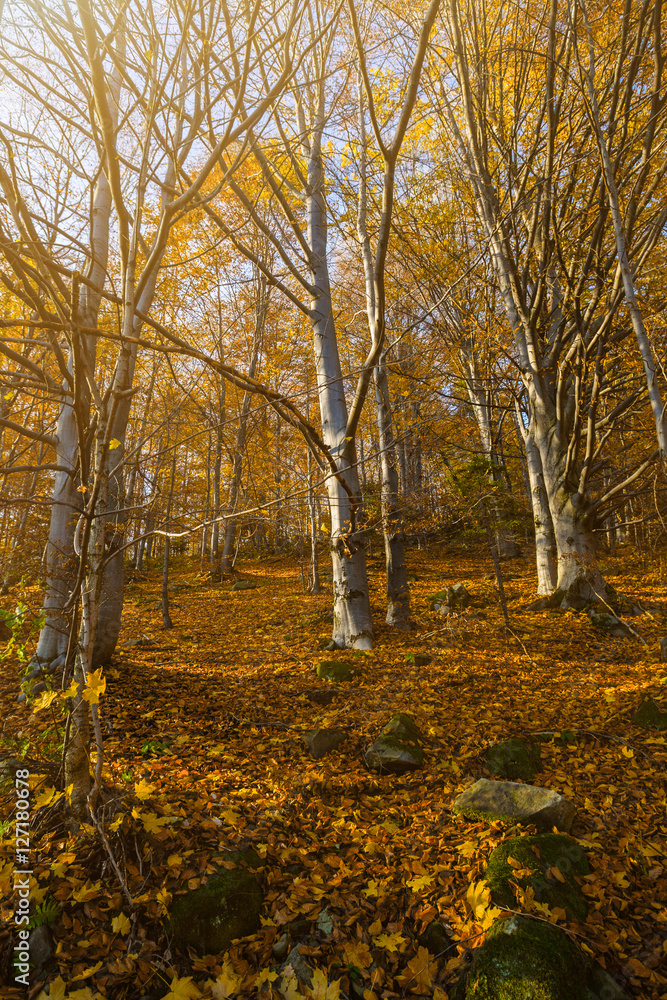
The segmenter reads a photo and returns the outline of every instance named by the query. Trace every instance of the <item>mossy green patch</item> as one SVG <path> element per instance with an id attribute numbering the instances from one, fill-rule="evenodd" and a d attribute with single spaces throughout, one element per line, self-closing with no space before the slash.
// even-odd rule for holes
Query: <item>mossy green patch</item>
<path id="1" fill-rule="evenodd" d="M 483 945 L 474 950 L 471 966 L 463 975 L 454 993 L 454 1000 L 588 1000 L 589 995 L 586 983 L 587 963 L 581 952 L 562 930 L 548 923 L 514 917 L 495 922 Z"/>
<path id="2" fill-rule="evenodd" d="M 418 726 L 409 714 L 405 713 L 397 713 L 388 721 L 382 729 L 382 735 L 393 735 L 403 741 L 413 743 L 417 743 L 424 738 Z"/>
<path id="3" fill-rule="evenodd" d="M 448 597 L 448 590 L 445 589 L 428 596 L 426 599 L 427 603 L 432 610 L 436 610 L 442 604 L 446 604 Z"/>
<path id="4" fill-rule="evenodd" d="M 229 946 L 232 940 L 254 933 L 260 925 L 260 912 L 262 904 L 262 892 L 255 878 L 248 870 L 238 869 L 223 872 L 210 878 L 204 886 L 174 898 L 170 915 L 170 927 L 175 947 L 184 951 L 189 945 L 200 955 L 223 953 Z"/>
<path id="5" fill-rule="evenodd" d="M 633 718 L 634 724 L 644 729 L 649 729 L 653 728 L 662 731 L 667 730 L 667 712 L 663 712 L 652 698 L 646 698 L 642 703 Z"/>
<path id="6" fill-rule="evenodd" d="M 519 779 L 530 782 L 542 768 L 540 751 L 538 747 L 523 738 L 511 738 L 488 748 L 486 754 L 488 769 L 495 776 L 505 778 L 513 781 Z"/>
<path id="7" fill-rule="evenodd" d="M 335 683 L 341 683 L 351 678 L 356 672 L 357 668 L 348 662 L 324 660 L 317 664 L 316 672 L 318 677 L 329 680 Z"/>
<path id="8" fill-rule="evenodd" d="M 516 909 L 516 900 L 510 882 L 516 882 L 522 889 L 533 888 L 537 902 L 546 903 L 550 908 L 559 907 L 565 910 L 568 918 L 582 920 L 587 916 L 587 905 L 575 879 L 591 873 L 585 852 L 575 841 L 563 834 L 544 833 L 532 836 L 516 837 L 506 841 L 494 849 L 490 854 L 485 879 L 490 888 L 493 901 L 498 905 L 510 909 Z M 519 863 L 521 867 L 531 869 L 533 875 L 518 878 L 508 861 L 510 857 Z M 565 882 L 560 882 L 555 876 L 549 877 L 546 872 L 551 868 L 556 868 L 564 878 Z"/>
<path id="9" fill-rule="evenodd" d="M 420 746 L 415 742 L 403 739 L 391 732 L 380 736 L 368 749 L 365 754 L 365 761 L 369 769 L 382 773 L 389 773 L 400 774 L 421 768 L 424 760 L 424 754 Z"/>

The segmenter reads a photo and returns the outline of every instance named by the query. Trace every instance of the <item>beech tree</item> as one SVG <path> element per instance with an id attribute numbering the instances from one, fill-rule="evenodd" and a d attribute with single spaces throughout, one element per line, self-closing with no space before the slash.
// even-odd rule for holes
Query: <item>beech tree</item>
<path id="1" fill-rule="evenodd" d="M 74 786 L 72 805 L 77 814 L 86 814 L 89 792 L 89 706 L 85 690 L 95 666 L 108 661 L 118 638 L 123 597 L 124 441 L 130 412 L 140 331 L 151 310 L 160 266 L 175 222 L 198 205 L 203 186 L 222 155 L 265 113 L 292 73 L 292 32 L 299 4 L 286 11 L 281 36 L 268 42 L 281 48 L 281 70 L 270 79 L 265 73 L 263 93 L 254 101 L 248 90 L 252 67 L 266 55 L 266 20 L 259 2 L 236 18 L 224 5 L 93 7 L 88 0 L 78 0 L 76 21 L 68 5 L 47 10 L 28 0 L 13 7 L 11 25 L 4 21 L 5 75 L 35 118 L 45 121 L 40 133 L 27 134 L 17 113 L 2 125 L 6 155 L 0 178 L 9 213 L 4 223 L 2 252 L 8 267 L 4 282 L 35 316 L 35 324 L 47 330 L 55 363 L 64 383 L 57 433 L 43 438 L 57 449 L 58 467 L 48 551 L 47 622 L 37 650 L 38 663 L 61 664 L 72 641 L 66 613 L 80 605 L 81 621 L 76 648 L 73 703 L 65 757 L 66 783 Z M 60 185 L 38 189 L 29 162 L 37 154 L 66 172 L 71 200 L 66 209 L 69 232 L 63 228 Z M 97 379 L 95 366 L 102 299 L 115 306 L 115 315 L 105 316 L 105 337 L 116 344 L 115 358 Z M 234 81 L 212 83 L 213 68 L 232 53 L 239 69 Z M 13 360 L 51 391 L 55 388 L 52 374 L 13 356 Z M 102 762 L 101 736 L 94 697 L 89 704 L 98 747 L 94 791 L 98 788 Z M 52 226 L 70 244 L 64 261 L 45 238 Z M 203 162 L 199 153 L 203 127 L 216 138 Z M 239 113 L 245 99 L 252 107 Z M 84 208 L 90 199 L 89 223 Z"/>
<path id="2" fill-rule="evenodd" d="M 577 606 L 602 598 L 606 586 L 598 568 L 592 532 L 596 518 L 608 503 L 648 468 L 656 453 L 646 454 L 625 480 L 594 496 L 591 485 L 603 462 L 603 447 L 616 421 L 637 402 L 637 387 L 632 383 L 609 410 L 601 404 L 611 391 L 609 367 L 618 345 L 630 334 L 621 313 L 625 292 L 615 253 L 611 255 L 608 202 L 581 92 L 571 81 L 576 38 L 557 0 L 531 7 L 523 19 L 516 12 L 510 17 L 504 3 L 477 3 L 474 17 L 469 4 L 449 0 L 446 9 L 455 84 L 444 69 L 438 87 L 443 118 L 474 193 L 476 208 L 488 245 L 530 408 L 530 425 L 537 446 L 556 539 L 558 599 Z M 662 229 L 663 216 L 642 198 L 626 221 L 628 239 L 643 226 L 637 263 L 644 267 Z M 538 94 L 527 83 L 537 76 L 546 83 Z M 520 37 L 539 42 L 521 47 Z M 628 135 L 626 144 L 639 138 Z"/>
<path id="3" fill-rule="evenodd" d="M 219 226 L 237 248 L 264 271 L 270 284 L 279 289 L 312 324 L 322 439 L 332 461 L 327 480 L 331 518 L 331 547 L 334 587 L 334 642 L 341 647 L 371 648 L 373 637 L 363 539 L 358 520 L 359 486 L 355 440 L 365 398 L 385 341 L 384 268 L 391 227 L 396 163 L 417 96 L 427 43 L 440 3 L 433 0 L 415 37 L 414 49 L 391 140 L 384 139 L 373 110 L 370 115 L 383 161 L 382 213 L 372 274 L 367 277 L 371 308 L 370 349 L 361 370 L 350 406 L 346 400 L 332 300 L 328 232 L 331 208 L 327 198 L 325 134 L 340 106 L 349 81 L 340 58 L 341 15 L 336 11 L 329 20 L 326 6 L 314 2 L 308 7 L 301 24 L 303 43 L 311 53 L 294 76 L 294 86 L 272 109 L 271 138 L 252 130 L 248 134 L 249 144 L 275 208 L 270 226 L 254 206 L 252 195 L 233 179 L 229 183 L 254 225 L 272 243 L 282 275 L 257 260 L 247 239 L 232 230 L 218 215 Z M 374 106 L 372 86 L 365 68 L 365 53 L 353 2 L 348 3 L 353 34 L 369 110 Z M 407 589 L 400 584 L 394 589 L 404 602 Z"/>

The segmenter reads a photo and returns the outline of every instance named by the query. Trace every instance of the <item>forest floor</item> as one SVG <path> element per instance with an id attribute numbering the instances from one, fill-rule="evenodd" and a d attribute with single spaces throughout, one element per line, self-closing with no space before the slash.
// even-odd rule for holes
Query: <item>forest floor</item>
<path id="1" fill-rule="evenodd" d="M 302 958 L 319 973 L 311 996 L 323 998 L 447 997 L 471 948 L 483 941 L 488 896 L 480 888 L 490 850 L 518 830 L 455 818 L 450 809 L 457 794 L 485 775 L 485 747 L 512 736 L 567 732 L 568 740 L 542 743 L 542 770 L 536 782 L 574 800 L 577 810 L 571 833 L 588 852 L 592 873 L 583 881 L 590 912 L 584 923 L 568 922 L 521 895 L 516 909 L 559 923 L 638 1000 L 667 998 L 666 734 L 636 727 L 631 720 L 645 693 L 664 698 L 667 667 L 659 662 L 659 638 L 667 634 L 667 588 L 655 573 L 638 574 L 627 553 L 603 560 L 607 579 L 623 594 L 651 606 L 651 613 L 630 621 L 643 638 L 611 638 L 593 628 L 584 613 L 522 610 L 534 595 L 534 570 L 530 558 L 503 563 L 512 631 L 504 629 L 488 552 L 408 551 L 414 631 L 400 635 L 383 626 L 383 562 L 370 560 L 377 647 L 369 654 L 320 651 L 330 632 L 330 584 L 321 595 L 303 594 L 299 565 L 281 558 L 239 563 L 238 577 L 256 582 L 256 589 L 234 592 L 229 581 L 213 585 L 184 567 L 173 572 L 172 631 L 162 630 L 158 570 L 129 581 L 119 650 L 100 703 L 105 735 L 105 782 L 122 797 L 123 808 L 108 825 L 109 842 L 134 905 L 130 906 L 92 827 L 68 835 L 53 804 L 59 752 L 48 714 L 15 704 L 20 664 L 8 657 L 0 665 L 3 722 L 0 755 L 23 757 L 33 783 L 32 898 L 51 925 L 57 951 L 47 976 L 51 1000 L 282 996 L 280 972 L 287 947 L 302 943 Z M 257 873 L 264 895 L 260 932 L 235 942 L 225 956 L 197 957 L 172 950 L 163 920 L 175 894 L 200 885 L 219 868 L 220 852 L 251 845 L 264 863 Z M 428 739 L 424 769 L 401 777 L 372 775 L 363 764 L 364 751 L 394 712 L 410 712 Z M 0 860 L 3 972 L 8 974 L 14 846 L 5 824 L 4 869 Z M 470 591 L 473 605 L 460 615 L 445 619 L 428 608 L 427 596 L 461 580 Z M 301 736 L 316 727 L 347 727 L 348 738 L 337 751 L 319 761 L 311 759 Z M 359 661 L 355 679 L 335 686 L 316 678 L 316 663 L 323 658 Z M 452 943 L 435 956 L 417 940 L 435 916 L 447 927 Z M 305 691 L 334 687 L 331 705 L 312 704 Z M 6 978 L 3 999 L 25 995 Z M 432 663 L 415 667 L 408 656 L 429 653 Z M 45 998 L 44 981 L 32 984 L 30 995 Z"/>

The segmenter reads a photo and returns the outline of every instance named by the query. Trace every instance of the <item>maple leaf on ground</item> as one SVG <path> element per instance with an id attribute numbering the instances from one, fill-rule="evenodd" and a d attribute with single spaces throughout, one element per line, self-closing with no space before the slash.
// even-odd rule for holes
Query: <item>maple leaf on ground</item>
<path id="1" fill-rule="evenodd" d="M 235 971 L 228 957 L 229 956 L 225 956 L 221 972 L 218 976 L 215 981 L 209 980 L 206 985 L 210 987 L 213 1000 L 226 1000 L 231 997 L 238 995 L 240 985 L 242 981 L 242 977 Z"/>
<path id="2" fill-rule="evenodd" d="M 138 799 L 143 800 L 147 799 L 155 789 L 156 786 L 151 784 L 143 779 L 142 779 L 134 784 L 134 790 Z"/>
<path id="3" fill-rule="evenodd" d="M 38 996 L 36 1000 L 65 1000 L 66 996 L 66 989 L 65 984 L 62 978 L 59 975 L 50 985 L 50 991 L 48 995 L 43 989 Z"/>
<path id="4" fill-rule="evenodd" d="M 363 942 L 355 942 L 346 943 L 343 951 L 344 959 L 347 965 L 358 969 L 361 971 L 368 969 L 372 962 L 372 957 L 368 949 L 368 945 Z"/>
<path id="5" fill-rule="evenodd" d="M 339 1000 L 340 994 L 340 980 L 335 980 L 329 984 L 325 973 L 320 969 L 316 969 L 313 975 L 313 980 L 309 992 L 309 996 L 314 1000 Z"/>
<path id="6" fill-rule="evenodd" d="M 171 983 L 169 991 L 162 1000 L 197 1000 L 202 996 L 201 992 L 193 982 L 190 976 L 182 978 L 175 976 Z"/>
<path id="7" fill-rule="evenodd" d="M 112 923 L 112 929 L 114 933 L 118 933 L 122 935 L 128 934 L 131 928 L 131 924 L 129 919 L 123 912 L 113 918 Z"/>
<path id="8" fill-rule="evenodd" d="M 373 944 L 378 947 L 382 948 L 391 952 L 400 952 L 404 951 L 407 945 L 408 941 L 400 932 L 395 932 L 390 934 L 382 933 L 373 939 Z"/>
<path id="9" fill-rule="evenodd" d="M 474 919 L 483 929 L 487 929 L 500 914 L 502 910 L 492 905 L 490 899 L 490 890 L 488 885 L 484 882 L 471 883 L 466 894 L 466 903 Z"/>
<path id="10" fill-rule="evenodd" d="M 83 971 L 72 977 L 72 981 L 76 981 L 84 979 L 90 976 L 95 974 L 102 966 L 102 961 L 99 961 L 93 966 L 87 968 L 83 970 Z"/>
<path id="11" fill-rule="evenodd" d="M 297 977 L 291 965 L 288 965 L 283 971 L 283 975 L 279 989 L 284 999 L 285 1000 L 303 1000 L 303 995 L 300 990 Z"/>
<path id="12" fill-rule="evenodd" d="M 101 895 L 101 883 L 99 881 L 89 886 L 83 886 L 71 894 L 71 899 L 76 902 L 86 902 L 100 895 Z"/>
<path id="13" fill-rule="evenodd" d="M 413 992 L 421 994 L 426 994 L 431 986 L 437 971 L 437 963 L 425 947 L 419 947 L 417 954 L 408 962 L 403 972 L 397 977 L 397 981 Z"/>
<path id="14" fill-rule="evenodd" d="M 417 876 L 411 879 L 406 883 L 413 891 L 417 892 L 431 884 L 433 881 L 433 877 L 427 874 L 425 875 Z"/>

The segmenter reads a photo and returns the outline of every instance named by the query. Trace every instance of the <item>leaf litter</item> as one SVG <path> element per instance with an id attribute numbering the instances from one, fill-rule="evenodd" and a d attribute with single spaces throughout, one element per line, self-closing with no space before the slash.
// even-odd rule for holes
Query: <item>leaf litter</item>
<path id="1" fill-rule="evenodd" d="M 69 833 L 60 816 L 64 795 L 56 790 L 57 762 L 33 753 L 32 901 L 37 907 L 55 903 L 60 913 L 51 928 L 57 950 L 47 975 L 30 990 L 31 997 L 54 1000 L 241 997 L 377 1000 L 398 997 L 446 999 L 470 953 L 502 910 L 494 905 L 483 877 L 491 850 L 509 837 L 536 830 L 466 821 L 450 813 L 455 796 L 486 775 L 485 748 L 515 736 L 542 736 L 542 770 L 535 782 L 561 793 L 578 804 L 572 834 L 587 851 L 592 872 L 580 881 L 590 912 L 579 924 L 514 883 L 516 911 L 568 928 L 582 948 L 640 1000 L 667 998 L 667 926 L 665 734 L 633 726 L 632 717 L 644 694 L 663 694 L 666 669 L 656 652 L 666 611 L 655 611 L 638 626 L 645 641 L 601 638 L 583 614 L 522 611 L 532 595 L 532 566 L 515 561 L 506 587 L 513 631 L 505 631 L 485 555 L 448 555 L 445 562 L 421 552 L 410 554 L 414 632 L 397 634 L 381 624 L 372 653 L 326 652 L 328 658 L 359 661 L 354 678 L 338 685 L 319 680 L 315 672 L 328 631 L 329 595 L 302 595 L 294 565 L 252 563 L 243 568 L 257 589 L 234 592 L 184 572 L 174 630 L 165 632 L 150 602 L 158 594 L 158 578 L 139 578 L 129 587 L 118 656 L 94 681 L 105 730 L 105 782 L 113 792 L 106 819 L 107 838 L 132 902 L 126 897 L 93 826 Z M 174 896 L 235 864 L 224 852 L 253 848 L 265 900 L 259 932 L 235 942 L 224 955 L 200 956 L 173 951 L 165 919 Z M 363 753 L 397 711 L 412 715 L 425 737 L 425 768 L 403 776 L 371 774 L 363 765 Z M 10 701 L 17 665 L 1 664 L 3 693 L 10 708 L 2 736 L 6 746 L 31 737 L 31 749 L 49 724 L 48 710 L 31 714 Z M 428 607 L 427 596 L 461 579 L 474 597 L 467 611 L 444 620 Z M 348 737 L 334 753 L 315 761 L 309 756 L 301 735 L 316 728 L 346 729 Z M 0 947 L 8 955 L 14 844 L 6 834 L 0 871 L 4 926 Z M 657 579 L 636 580 L 619 560 L 610 579 L 635 598 L 665 599 Z M 301 981 L 284 957 L 295 945 L 312 972 L 310 984 Z M 380 584 L 373 593 L 376 624 L 383 619 Z M 310 692 L 334 691 L 328 705 L 310 701 Z M 415 666 L 415 654 L 430 654 L 431 663 Z M 439 924 L 438 944 L 425 932 Z"/>

